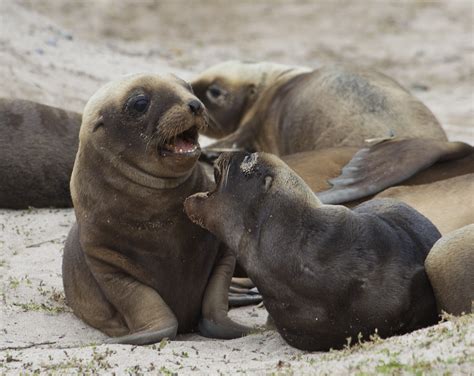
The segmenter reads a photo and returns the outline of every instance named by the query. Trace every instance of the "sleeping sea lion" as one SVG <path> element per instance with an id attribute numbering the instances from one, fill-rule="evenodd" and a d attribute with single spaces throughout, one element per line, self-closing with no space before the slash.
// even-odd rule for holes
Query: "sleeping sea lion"
<path id="1" fill-rule="evenodd" d="M 313 70 L 270 63 L 247 63 L 232 61 L 216 65 L 198 75 L 192 82 L 193 90 L 205 105 L 210 115 L 210 126 L 203 132 L 211 137 L 224 138 L 208 148 L 212 149 L 237 148 L 249 151 L 263 151 L 281 155 L 339 146 L 364 146 L 364 139 L 394 137 L 431 138 L 447 141 L 446 135 L 436 118 L 427 107 L 391 78 L 372 70 L 341 65 L 328 66 Z"/>
<path id="2" fill-rule="evenodd" d="M 437 241 L 429 253 L 425 261 L 425 268 L 433 288 L 438 305 L 440 311 L 444 311 L 451 314 L 457 315 L 473 312 L 474 306 L 474 223 L 453 231 Z"/>
<path id="3" fill-rule="evenodd" d="M 38 103 L 20 99 L 0 98 L 0 208 L 17 209 L 25 209 L 29 207 L 68 207 L 72 205 L 69 189 L 69 182 L 78 142 L 78 134 L 81 121 L 81 115 L 76 113 Z"/>
<path id="4" fill-rule="evenodd" d="M 209 230 L 228 245 L 261 293 L 266 307 L 279 332 L 290 345 L 306 350 L 326 350 L 344 347 L 348 338 L 367 337 L 376 330 L 383 337 L 404 333 L 436 323 L 438 319 L 435 299 L 424 269 L 424 259 L 440 234 L 431 222 L 409 206 L 392 200 L 371 200 L 351 210 L 343 206 L 323 205 L 302 179 L 277 157 L 263 153 L 234 153 L 222 155 L 217 162 L 215 172 L 217 185 L 214 191 L 195 194 L 185 200 L 185 212 L 196 223 Z"/>
<path id="5" fill-rule="evenodd" d="M 197 163 L 200 152 L 197 132 L 207 125 L 207 116 L 204 106 L 193 94 L 190 85 L 173 75 L 137 74 L 107 84 L 92 96 L 85 107 L 80 133 L 80 141 L 71 180 L 71 190 L 77 222 L 71 229 L 64 249 L 63 280 L 67 300 L 76 315 L 90 325 L 113 337 L 112 343 L 143 344 L 154 343 L 165 337 L 174 338 L 177 333 L 193 331 L 199 324 L 202 335 L 220 338 L 235 338 L 246 334 L 249 328 L 234 323 L 227 316 L 227 296 L 235 261 L 234 256 L 211 234 L 191 222 L 183 212 L 183 199 L 196 192 L 211 188 L 212 183 L 201 165 Z"/>

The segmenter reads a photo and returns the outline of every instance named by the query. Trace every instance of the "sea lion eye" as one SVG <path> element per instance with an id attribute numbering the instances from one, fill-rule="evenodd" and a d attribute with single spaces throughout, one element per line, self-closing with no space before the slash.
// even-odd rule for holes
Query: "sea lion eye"
<path id="1" fill-rule="evenodd" d="M 144 113 L 148 108 L 149 103 L 150 101 L 147 95 L 140 95 L 130 99 L 127 107 L 131 110 L 138 113 Z"/>
<path id="2" fill-rule="evenodd" d="M 216 85 L 212 85 L 208 88 L 207 93 L 209 97 L 216 99 L 222 95 L 223 93 L 221 89 Z"/>

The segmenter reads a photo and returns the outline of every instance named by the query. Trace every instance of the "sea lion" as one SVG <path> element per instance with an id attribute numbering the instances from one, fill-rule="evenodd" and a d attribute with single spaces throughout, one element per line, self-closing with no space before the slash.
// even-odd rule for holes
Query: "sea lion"
<path id="1" fill-rule="evenodd" d="M 157 342 L 165 337 L 174 338 L 177 333 L 193 331 L 199 325 L 202 335 L 220 338 L 235 338 L 247 333 L 249 328 L 234 323 L 227 316 L 227 296 L 235 261 L 234 256 L 211 234 L 191 222 L 183 212 L 184 199 L 195 192 L 210 188 L 212 183 L 201 165 L 197 163 L 199 155 L 198 130 L 207 125 L 205 106 L 193 95 L 190 85 L 173 75 L 137 74 L 109 83 L 97 91 L 86 104 L 79 136 L 80 142 L 71 179 L 71 191 L 77 222 L 71 229 L 64 249 L 63 280 L 67 300 L 76 315 L 90 325 L 113 337 L 111 343 L 144 344 Z"/>
<path id="2" fill-rule="evenodd" d="M 431 220 L 438 229 L 441 234 L 445 235 L 455 230 L 474 222 L 474 173 L 471 173 L 427 184 L 408 186 L 398 186 L 387 189 L 375 196 L 375 198 L 392 198 L 403 202 L 413 207 L 418 211 Z"/>
<path id="3" fill-rule="evenodd" d="M 425 261 L 425 267 L 430 281 L 432 285 L 439 309 L 448 313 L 456 315 L 473 312 L 474 304 L 474 223 L 453 231 L 437 241 L 429 253 Z"/>
<path id="4" fill-rule="evenodd" d="M 327 66 L 314 70 L 269 63 L 248 63 L 231 61 L 216 65 L 198 75 L 192 82 L 193 90 L 208 109 L 211 121 L 204 133 L 212 137 L 224 138 L 209 147 L 210 149 L 237 148 L 249 151 L 266 151 L 280 156 L 293 153 L 340 146 L 363 146 L 366 139 L 393 136 L 397 137 L 430 138 L 447 141 L 446 135 L 436 118 L 427 107 L 391 78 L 372 70 L 342 65 Z"/>
<path id="5" fill-rule="evenodd" d="M 25 209 L 29 207 L 68 207 L 72 206 L 69 190 L 69 180 L 78 144 L 78 134 L 81 121 L 81 115 L 76 113 L 22 99 L 0 98 L 0 207 L 11 209 Z"/>
<path id="6" fill-rule="evenodd" d="M 318 194 L 319 198 L 326 203 L 341 203 L 366 197 L 379 192 L 384 189 L 403 182 L 409 185 L 416 185 L 429 183 L 474 172 L 474 148 L 468 144 L 461 142 L 451 142 L 428 139 L 408 138 L 406 139 L 397 139 L 385 140 L 356 151 L 349 162 L 333 169 L 330 173 L 338 173 L 337 177 L 332 176 L 327 182 L 331 187 Z M 315 154 L 312 161 L 306 157 L 305 165 L 324 163 L 324 161 L 318 162 Z M 348 155 L 346 147 L 340 154 Z"/>
<path id="7" fill-rule="evenodd" d="M 311 187 L 322 202 L 332 204 L 342 204 L 351 207 L 370 198 L 377 193 L 376 198 L 394 198 L 411 206 L 431 220 L 443 235 L 474 221 L 474 147 L 461 142 L 448 142 L 429 139 L 395 139 L 386 141 L 361 149 L 354 153 L 352 148 L 341 148 L 302 153 L 285 157 L 286 161 Z M 354 154 L 349 162 L 345 162 L 351 153 Z M 436 197 L 436 205 L 433 205 L 433 197 Z"/>
<path id="8" fill-rule="evenodd" d="M 436 323 L 438 319 L 435 299 L 424 269 L 424 259 L 440 234 L 430 221 L 407 205 L 393 200 L 371 200 L 351 210 L 343 206 L 325 205 L 321 203 L 302 179 L 277 157 L 263 153 L 224 154 L 217 160 L 215 173 L 217 186 L 214 191 L 194 194 L 185 201 L 186 214 L 196 223 L 212 232 L 229 246 L 263 296 L 264 303 L 279 332 L 290 345 L 306 350 L 326 350 L 344 347 L 348 338 L 367 337 L 376 330 L 383 337 L 404 333 Z"/>

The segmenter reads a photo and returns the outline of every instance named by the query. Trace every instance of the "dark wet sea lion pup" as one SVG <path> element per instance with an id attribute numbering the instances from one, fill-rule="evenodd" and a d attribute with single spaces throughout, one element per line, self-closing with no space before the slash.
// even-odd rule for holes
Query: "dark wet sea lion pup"
<path id="1" fill-rule="evenodd" d="M 425 267 L 434 291 L 438 305 L 440 311 L 444 311 L 451 314 L 457 315 L 474 312 L 474 223 L 456 230 L 444 236 L 436 242 L 425 261 Z"/>
<path id="2" fill-rule="evenodd" d="M 371 200 L 352 210 L 342 206 L 323 205 L 299 176 L 275 156 L 263 153 L 235 153 L 221 155 L 216 166 L 217 188 L 211 192 L 196 194 L 185 200 L 185 210 L 191 219 L 213 233 L 231 248 L 263 296 L 264 302 L 279 332 L 289 344 L 304 350 L 325 350 L 344 347 L 348 337 L 356 338 L 360 332 L 365 339 L 376 330 L 383 337 L 408 332 L 437 322 L 437 309 L 433 293 L 424 269 L 424 260 L 429 250 L 440 235 L 431 222 L 407 205 L 391 200 Z"/>
<path id="3" fill-rule="evenodd" d="M 432 138 L 446 141 L 446 136 L 438 121 L 427 107 L 391 78 L 372 70 L 340 65 L 327 66 L 314 70 L 271 63 L 247 63 L 232 61 L 215 65 L 200 74 L 192 81 L 193 90 L 205 105 L 210 115 L 210 125 L 204 132 L 211 137 L 224 138 L 209 147 L 214 149 L 234 147 L 250 151 L 262 151 L 283 155 L 335 146 L 364 146 L 364 139 L 390 136 Z"/>
<path id="4" fill-rule="evenodd" d="M 38 103 L 20 99 L 0 98 L 0 207 L 11 209 L 25 209 L 29 207 L 68 207 L 72 206 L 69 190 L 69 182 L 78 142 L 78 134 L 81 121 L 81 115 L 76 113 Z"/>
<path id="5" fill-rule="evenodd" d="M 198 130 L 206 125 L 206 113 L 202 104 L 192 93 L 187 83 L 172 75 L 137 74 L 112 82 L 101 88 L 88 102 L 84 110 L 79 147 L 71 179 L 71 190 L 77 222 L 70 231 L 64 250 L 63 269 L 63 281 L 67 300 L 76 315 L 92 326 L 113 337 L 115 343 L 144 344 L 156 342 L 165 337 L 173 338 L 177 333 L 193 331 L 199 324 L 203 335 L 221 338 L 235 338 L 247 333 L 249 329 L 233 322 L 227 316 L 227 295 L 236 259 L 213 235 L 192 223 L 183 212 L 183 202 L 190 194 L 210 188 L 213 184 L 197 161 L 199 156 Z"/>

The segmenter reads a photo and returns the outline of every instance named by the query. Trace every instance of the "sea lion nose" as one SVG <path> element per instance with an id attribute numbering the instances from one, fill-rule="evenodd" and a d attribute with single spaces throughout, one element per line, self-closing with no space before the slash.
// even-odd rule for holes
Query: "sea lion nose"
<path id="1" fill-rule="evenodd" d="M 203 110 L 203 106 L 200 101 L 194 99 L 187 103 L 190 109 L 193 114 L 200 114 Z"/>

